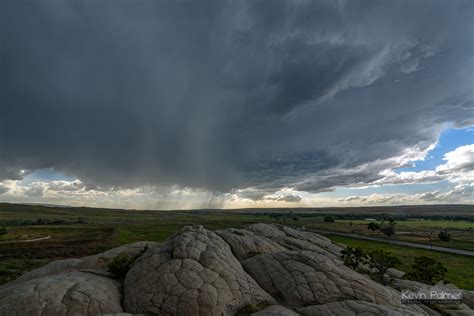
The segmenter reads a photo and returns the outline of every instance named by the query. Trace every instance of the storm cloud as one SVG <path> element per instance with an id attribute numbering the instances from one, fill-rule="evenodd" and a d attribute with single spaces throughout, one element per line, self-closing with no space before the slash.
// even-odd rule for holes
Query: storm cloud
<path id="1" fill-rule="evenodd" d="M 0 179 L 22 179 L 21 171 L 48 168 L 79 178 L 88 188 L 100 186 L 126 188 L 173 185 L 224 192 L 251 187 L 262 192 L 272 192 L 287 186 L 300 191 L 324 192 L 336 186 L 373 182 L 382 178 L 381 171 L 403 165 L 420 157 L 433 145 L 446 123 L 458 127 L 474 125 L 474 93 L 474 1 L 166 1 L 66 1 L 62 0 L 24 1 L 7 1 L 0 3 L 1 35 L 0 110 Z M 291 195 L 292 202 L 301 199 Z M 42 194 L 40 189 L 30 194 Z"/>

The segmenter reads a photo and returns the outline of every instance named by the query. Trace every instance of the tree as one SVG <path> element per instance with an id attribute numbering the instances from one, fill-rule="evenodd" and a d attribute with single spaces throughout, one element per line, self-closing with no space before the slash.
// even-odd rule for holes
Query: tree
<path id="1" fill-rule="evenodd" d="M 362 248 L 353 248 L 349 247 L 342 251 L 341 252 L 341 257 L 345 265 L 359 272 L 368 272 L 369 276 L 376 281 L 385 285 L 386 281 L 384 276 L 389 268 L 392 268 L 401 263 L 400 259 L 387 251 L 381 250 L 376 250 L 372 251 L 367 254 Z M 371 271 L 366 271 L 368 267 Z"/>
<path id="2" fill-rule="evenodd" d="M 386 283 L 384 276 L 388 269 L 392 268 L 401 263 L 400 259 L 392 254 L 391 252 L 383 250 L 373 250 L 368 255 L 369 258 L 368 263 L 369 268 L 372 269 L 370 274 L 373 279 L 384 284 Z"/>
<path id="3" fill-rule="evenodd" d="M 362 248 L 358 247 L 357 248 L 347 247 L 347 248 L 341 251 L 341 258 L 343 259 L 344 265 L 345 265 L 356 271 L 361 272 L 361 265 L 366 263 L 367 257 Z"/>
<path id="4" fill-rule="evenodd" d="M 4 235 L 7 234 L 8 231 L 7 231 L 6 227 L 0 227 L 0 235 Z"/>
<path id="5" fill-rule="evenodd" d="M 335 219 L 331 216 L 325 216 L 324 218 L 324 222 L 335 222 Z"/>
<path id="6" fill-rule="evenodd" d="M 394 225 L 390 224 L 389 225 L 385 225 L 380 228 L 380 231 L 384 234 L 389 238 L 393 235 L 395 234 L 395 229 Z"/>
<path id="7" fill-rule="evenodd" d="M 441 241 L 448 242 L 450 241 L 450 237 L 451 235 L 447 232 L 446 228 L 444 231 L 440 231 L 438 235 L 438 237 Z"/>
<path id="8" fill-rule="evenodd" d="M 415 262 L 412 266 L 412 271 L 404 275 L 403 278 L 420 282 L 427 284 L 435 284 L 444 278 L 447 270 L 442 264 L 434 259 L 425 256 L 415 257 Z"/>
<path id="9" fill-rule="evenodd" d="M 380 229 L 380 224 L 379 224 L 375 222 L 371 222 L 367 224 L 368 228 L 369 229 L 375 232 L 376 230 Z"/>

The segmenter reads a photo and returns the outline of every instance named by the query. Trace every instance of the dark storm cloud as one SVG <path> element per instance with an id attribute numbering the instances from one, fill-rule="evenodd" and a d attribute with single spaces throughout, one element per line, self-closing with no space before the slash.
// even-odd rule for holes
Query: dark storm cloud
<path id="1" fill-rule="evenodd" d="M 379 171 L 388 166 L 380 161 L 402 154 L 408 148 L 425 149 L 435 141 L 444 123 L 464 126 L 473 124 L 473 41 L 474 2 L 468 1 L 146 1 L 7 1 L 0 3 L 1 33 L 0 178 L 18 178 L 20 169 L 51 168 L 78 177 L 89 185 L 122 187 L 175 184 L 223 191 L 250 186 L 266 190 L 290 186 L 299 190 L 324 191 L 334 186 L 375 180 Z"/>
<path id="2" fill-rule="evenodd" d="M 275 199 L 276 201 L 287 202 L 300 202 L 301 200 L 303 198 L 297 195 L 283 195 L 285 196 L 281 196 Z"/>

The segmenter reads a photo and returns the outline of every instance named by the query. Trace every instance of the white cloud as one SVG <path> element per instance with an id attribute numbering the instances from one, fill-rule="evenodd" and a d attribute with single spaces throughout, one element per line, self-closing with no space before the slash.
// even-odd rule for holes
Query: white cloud
<path id="1" fill-rule="evenodd" d="M 284 188 L 272 194 L 268 194 L 264 196 L 263 196 L 262 200 L 274 201 L 290 203 L 297 203 L 301 201 L 302 200 L 302 196 L 293 188 Z"/>
<path id="2" fill-rule="evenodd" d="M 376 185 L 393 184 L 402 184 L 425 183 L 431 183 L 440 181 L 444 179 L 445 177 L 441 175 L 434 171 L 428 170 L 417 172 L 403 172 L 397 173 L 392 170 L 384 170 L 379 174 L 385 176 L 381 179 L 372 183 Z"/>
<path id="3" fill-rule="evenodd" d="M 463 202 L 470 203 L 470 204 L 474 202 L 474 184 L 472 183 L 470 184 L 460 184 L 456 186 L 451 190 L 446 192 L 434 191 L 417 194 L 416 197 L 423 201 L 432 202 L 430 201 L 445 202 L 452 202 L 456 203 Z"/>
<path id="4" fill-rule="evenodd" d="M 436 168 L 436 173 L 446 175 L 451 181 L 456 182 L 470 182 L 474 181 L 474 143 L 469 145 L 459 147 L 453 151 L 446 153 L 444 157 L 445 163 L 441 165 Z"/>
<path id="5" fill-rule="evenodd" d="M 436 204 L 451 203 L 460 203 L 473 204 L 474 184 L 460 184 L 448 191 L 444 192 L 438 191 L 438 190 L 415 194 L 400 193 L 388 194 L 373 194 L 362 196 L 351 196 L 338 199 L 338 202 L 355 206 L 360 205 L 389 205 L 412 204 L 421 204 L 432 203 Z"/>
<path id="6" fill-rule="evenodd" d="M 391 169 L 387 169 L 379 173 L 384 177 L 371 183 L 374 185 L 399 184 L 428 183 L 432 183 L 444 180 L 447 180 L 453 183 L 470 183 L 474 182 L 474 144 L 459 147 L 452 151 L 445 154 L 443 159 L 445 163 L 440 165 L 433 170 L 427 170 L 416 172 L 402 172 L 398 173 Z"/>

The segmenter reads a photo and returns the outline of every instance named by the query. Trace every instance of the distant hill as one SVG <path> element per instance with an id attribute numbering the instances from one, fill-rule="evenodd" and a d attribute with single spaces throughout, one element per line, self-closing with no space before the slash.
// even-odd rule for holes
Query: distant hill
<path id="1" fill-rule="evenodd" d="M 467 217 L 474 218 L 474 205 L 464 204 L 432 205 L 413 205 L 391 206 L 350 207 L 323 207 L 301 208 L 253 208 L 231 209 L 206 209 L 184 210 L 145 210 L 123 209 L 100 208 L 90 207 L 80 207 L 64 205 L 42 204 L 30 204 L 0 203 L 0 212 L 5 211 L 26 212 L 31 215 L 32 211 L 39 214 L 44 213 L 59 212 L 63 210 L 73 214 L 76 210 L 78 213 L 115 212 L 146 212 L 169 212 L 171 211 L 204 213 L 219 212 L 217 213 L 227 212 L 251 214 L 268 213 L 284 213 L 313 214 L 365 214 L 370 215 L 379 214 L 412 216 L 436 216 Z"/>

